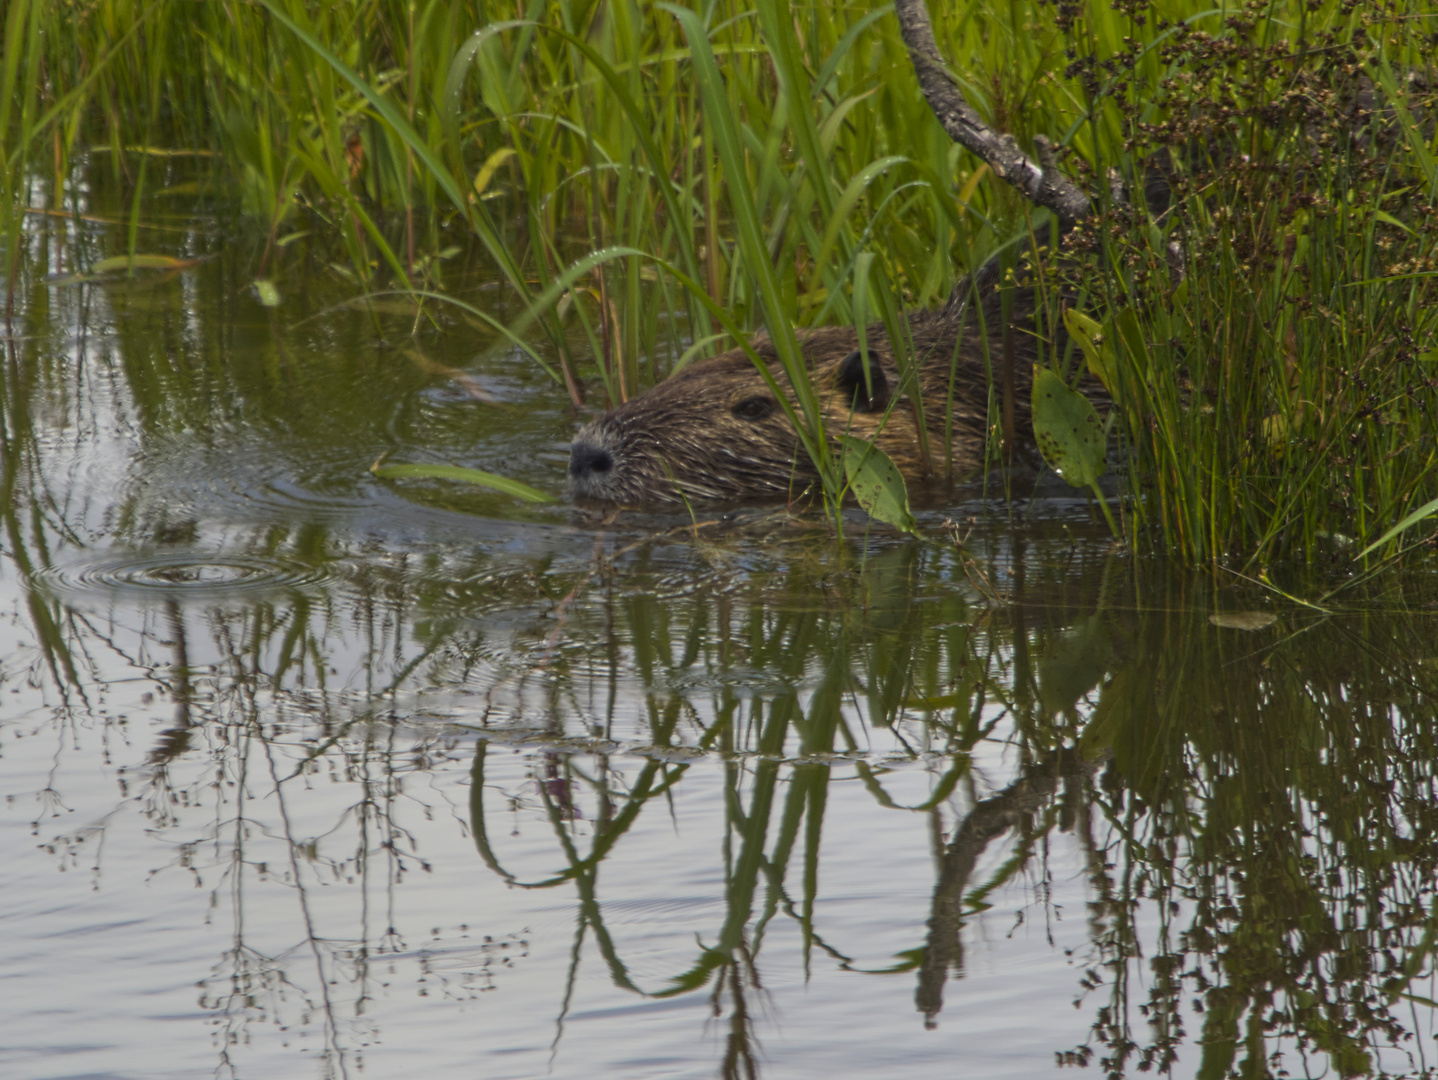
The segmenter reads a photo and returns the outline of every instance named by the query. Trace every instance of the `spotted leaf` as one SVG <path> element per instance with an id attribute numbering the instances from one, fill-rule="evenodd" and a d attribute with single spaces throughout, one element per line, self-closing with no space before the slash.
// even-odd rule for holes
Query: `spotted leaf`
<path id="1" fill-rule="evenodd" d="M 917 533 L 917 524 L 909 508 L 906 484 L 898 468 L 885 452 L 866 440 L 846 435 L 841 437 L 844 467 L 851 491 L 862 508 L 873 517 L 890 524 L 904 532 Z"/>
<path id="2" fill-rule="evenodd" d="M 1052 468 L 1073 487 L 1091 486 L 1106 469 L 1105 451 L 1106 445 L 1102 422 L 1092 404 L 1081 394 L 1069 388 L 1059 376 L 1045 368 L 1036 368 L 1032 393 L 1032 419 L 1035 439 L 1044 458 Z"/>

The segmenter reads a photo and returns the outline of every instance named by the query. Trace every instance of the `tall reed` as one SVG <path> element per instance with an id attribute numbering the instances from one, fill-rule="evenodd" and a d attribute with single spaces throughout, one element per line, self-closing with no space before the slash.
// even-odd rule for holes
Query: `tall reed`
<path id="1" fill-rule="evenodd" d="M 598 404 L 623 401 L 692 359 L 732 345 L 762 326 L 773 335 L 798 396 L 794 419 L 819 467 L 831 506 L 842 488 L 795 345 L 795 330 L 818 323 L 879 321 L 902 344 L 904 309 L 939 303 L 963 273 L 1004 240 L 1044 230 L 1022 199 L 947 138 L 922 99 L 888 5 L 796 5 L 786 0 L 641 5 L 630 0 L 534 0 L 502 9 L 484 0 L 358 0 L 325 6 L 290 0 L 35 5 L 16 0 L 6 8 L 3 112 L 7 282 L 21 273 L 20 213 L 37 203 L 79 212 L 85 170 L 107 169 L 130 191 L 133 225 L 145 206 L 147 164 L 157 150 L 209 153 L 271 240 L 254 273 L 284 278 L 299 247 L 323 245 L 327 262 L 363 287 L 441 291 L 455 235 L 474 236 L 509 286 L 509 324 L 489 316 L 494 335 L 518 337 L 578 403 L 589 385 Z M 1079 282 L 1126 374 L 1119 410 L 1130 537 L 1202 561 L 1320 553 L 1322 536 L 1374 537 L 1434 489 L 1427 383 L 1438 366 L 1432 338 L 1433 132 L 1424 83 L 1408 79 L 1432 53 L 1430 14 L 1419 0 L 1290 2 L 976 0 L 934 11 L 937 37 L 968 97 L 993 124 L 1025 142 L 1041 132 L 1062 142 L 1065 167 L 1106 200 L 1110 170 L 1129 187 L 1088 230 L 1095 253 Z M 1151 213 L 1137 195 L 1158 146 L 1180 163 L 1170 211 Z M 1398 106 L 1340 132 L 1337 101 L 1362 79 Z M 1182 252 L 1186 285 L 1171 280 L 1172 250 Z M 921 432 L 942 463 L 943 432 Z"/>

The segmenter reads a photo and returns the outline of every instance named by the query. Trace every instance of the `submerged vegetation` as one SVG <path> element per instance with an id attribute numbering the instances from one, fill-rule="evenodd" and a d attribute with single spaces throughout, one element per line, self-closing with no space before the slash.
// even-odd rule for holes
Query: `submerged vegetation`
<path id="1" fill-rule="evenodd" d="M 948 137 L 921 96 L 891 5 L 696 4 L 536 0 L 502 9 L 484 2 L 70 2 L 9 1 L 0 73 L 4 302 L 12 314 L 25 281 L 55 270 L 26 216 L 82 216 L 101 174 L 128 193 L 128 251 L 94 251 L 94 258 L 154 253 L 142 232 L 167 155 L 211 155 L 214 184 L 268 231 L 252 273 L 273 298 L 317 261 L 364 291 L 412 290 L 444 305 L 445 262 L 466 237 L 480 243 L 510 290 L 501 315 L 463 308 L 495 343 L 517 342 L 577 404 L 622 402 L 682 364 L 767 328 L 798 391 L 795 417 L 833 507 L 845 485 L 797 353 L 797 327 L 880 321 L 901 341 L 903 309 L 940 303 L 966 272 L 1013 240 L 1053 248 L 1053 224 Z M 1059 165 L 1093 195 L 1097 211 L 1064 241 L 1063 289 L 1044 289 L 1055 327 L 1060 297 L 1085 309 L 1100 329 L 1089 350 L 1116 401 L 1111 462 L 1122 463 L 1121 527 L 1136 546 L 1157 546 L 1196 562 L 1351 555 L 1438 495 L 1434 413 L 1438 383 L 1438 147 L 1434 132 L 1438 16 L 1424 0 L 1272 2 L 975 0 L 934 11 L 936 36 L 964 93 L 989 123 L 1030 147 L 1040 134 L 1057 144 Z M 1072 382 L 1086 358 L 1075 345 L 1051 350 L 1050 368 Z M 1389 556 L 1418 534 L 1409 529 L 1378 549 Z"/>

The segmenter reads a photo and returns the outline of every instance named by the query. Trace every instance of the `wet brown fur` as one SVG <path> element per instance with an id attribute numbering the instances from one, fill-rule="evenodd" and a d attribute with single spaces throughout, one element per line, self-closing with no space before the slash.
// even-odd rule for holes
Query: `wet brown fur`
<path id="1" fill-rule="evenodd" d="M 744 350 L 736 349 L 694 364 L 577 432 L 571 462 L 572 489 L 577 497 L 633 506 L 686 499 L 710 502 L 797 495 L 815 483 L 816 472 L 792 425 Z M 986 365 L 976 304 L 968 304 L 963 289 L 941 309 L 911 313 L 908 322 L 918 369 L 932 468 L 925 470 L 909 388 L 903 387 L 884 326 L 869 327 L 867 341 L 872 363 L 876 359 L 891 402 L 868 400 L 869 382 L 856 391 L 852 383 L 858 339 L 853 326 L 801 331 L 800 340 L 831 440 L 844 432 L 877 442 L 911 482 L 973 473 L 983 463 L 989 427 L 989 364 L 993 370 L 995 424 L 1003 349 L 1000 297 L 991 289 L 982 304 L 990 354 Z M 1028 305 L 1017 299 L 1014 307 L 1025 307 L 1013 330 L 1016 432 L 1020 442 L 1030 440 L 1029 391 L 1033 364 L 1047 348 L 1035 332 Z M 750 343 L 793 403 L 794 399 L 771 339 L 761 334 Z M 945 450 L 945 412 L 953 385 L 950 451 Z"/>

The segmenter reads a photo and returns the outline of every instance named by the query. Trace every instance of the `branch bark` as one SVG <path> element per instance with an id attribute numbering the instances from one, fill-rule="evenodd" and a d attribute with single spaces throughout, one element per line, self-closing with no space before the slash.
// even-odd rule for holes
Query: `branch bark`
<path id="1" fill-rule="evenodd" d="M 998 176 L 1012 184 L 1034 204 L 1053 211 L 1065 229 L 1090 213 L 1092 202 L 1091 198 L 1057 169 L 1051 144 L 1042 136 L 1034 138 L 1040 162 L 1023 153 L 1012 135 L 995 132 L 981 119 L 952 78 L 939 51 L 924 0 L 894 0 L 902 35 L 924 96 L 938 119 L 951 138 L 983 159 Z"/>

